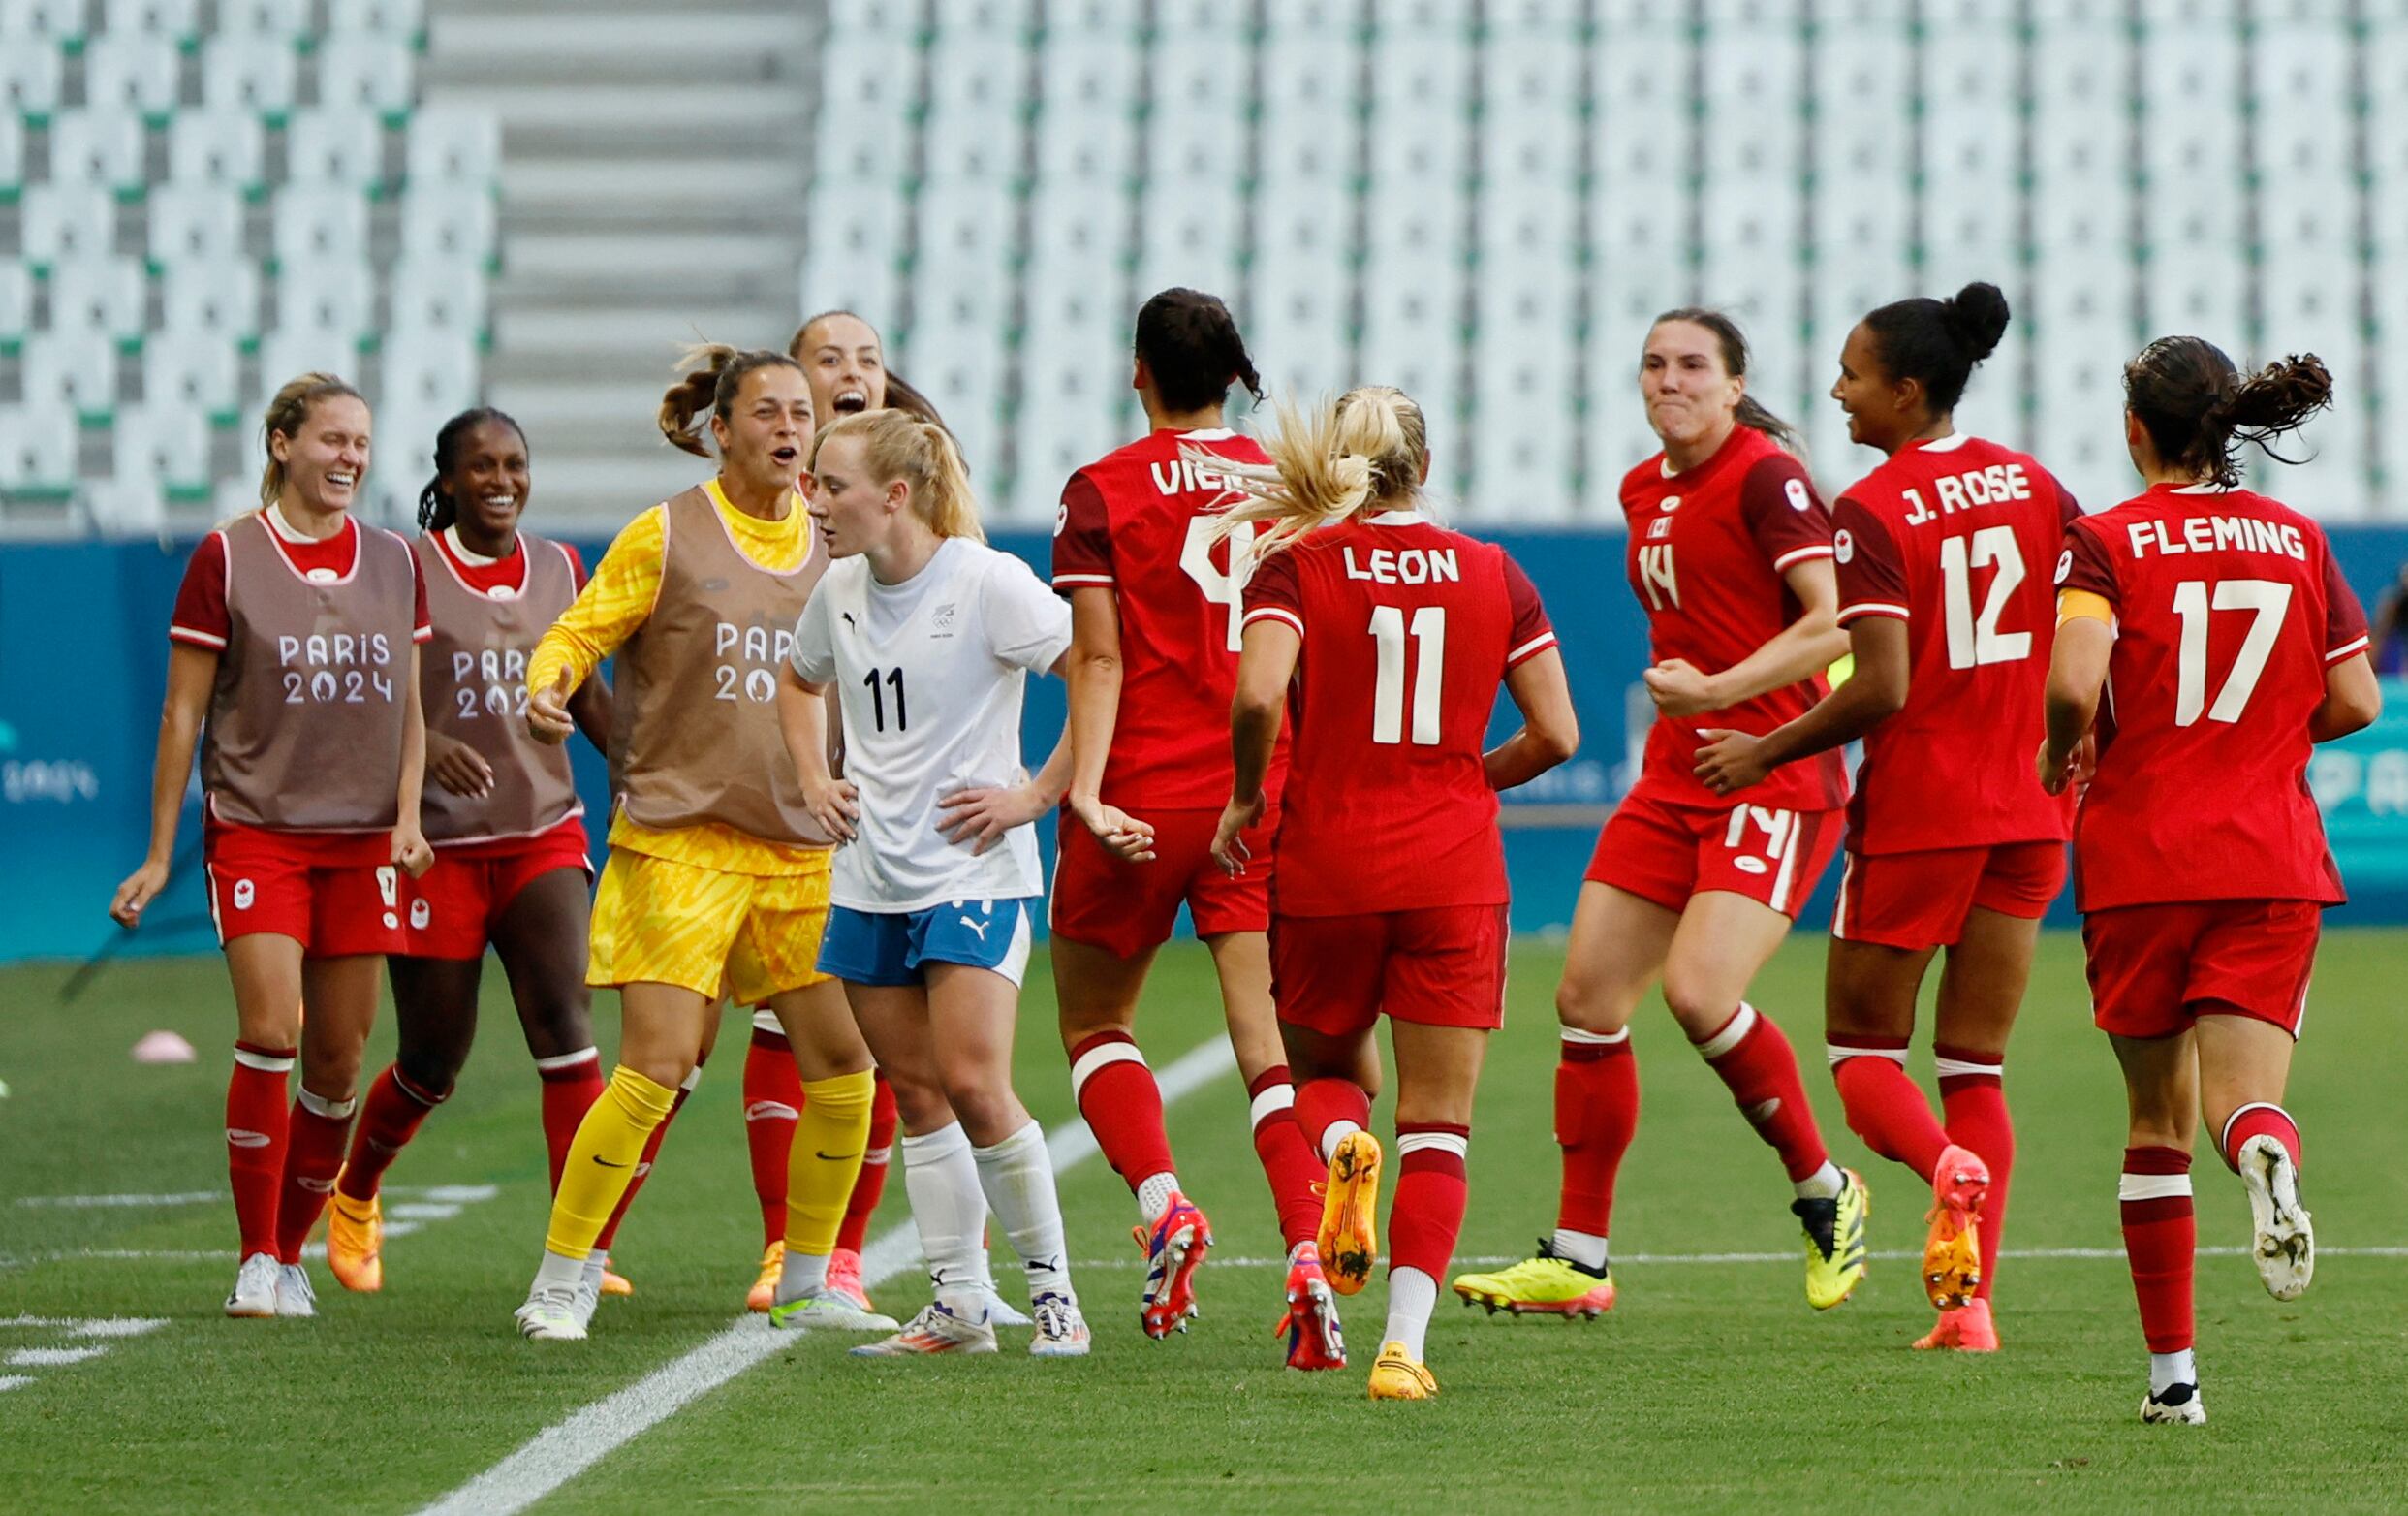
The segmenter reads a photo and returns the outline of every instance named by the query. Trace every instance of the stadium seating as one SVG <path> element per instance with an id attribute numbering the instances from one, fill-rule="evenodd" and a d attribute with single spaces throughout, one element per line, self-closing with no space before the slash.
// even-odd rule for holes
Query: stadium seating
<path id="1" fill-rule="evenodd" d="M 490 276 L 497 258 L 498 129 L 490 112 L 453 107 L 414 111 L 416 60 L 426 27 L 423 0 L 0 0 L 0 531 L 79 524 L 102 530 L 148 532 L 196 524 L 247 498 L 253 476 L 246 425 L 272 387 L 301 367 L 328 366 L 360 384 L 391 424 L 422 433 L 479 395 Z M 397 513 L 420 482 L 413 467 L 371 477 L 383 512 Z"/>

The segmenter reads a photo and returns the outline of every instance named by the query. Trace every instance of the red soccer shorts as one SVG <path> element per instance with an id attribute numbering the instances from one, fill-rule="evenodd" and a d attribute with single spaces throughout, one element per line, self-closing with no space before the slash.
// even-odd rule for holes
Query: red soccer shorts
<path id="1" fill-rule="evenodd" d="M 1394 1021 L 1495 1030 L 1502 1026 L 1510 929 L 1505 905 L 1472 905 L 1329 917 L 1276 916 L 1269 927 L 1274 996 L 1279 1020 L 1335 1038 L 1367 1031 L 1383 1012 Z"/>
<path id="2" fill-rule="evenodd" d="M 204 825 L 204 865 L 211 913 L 222 943 L 264 932 L 299 940 L 308 958 L 399 953 L 404 947 L 400 870 L 391 863 L 391 833 L 336 834 L 273 831 L 211 819 Z"/>
<path id="3" fill-rule="evenodd" d="M 2091 911 L 2084 916 L 2083 934 L 2096 1026 L 2112 1035 L 2139 1038 L 2169 1037 L 2188 1029 L 2200 1014 L 2236 1011 L 2299 1034 L 2321 926 L 2321 906 L 2313 901 L 2240 900 L 2129 906 Z"/>
<path id="4" fill-rule="evenodd" d="M 1141 812 L 1140 818 L 1155 827 L 1155 860 L 1133 864 L 1115 857 L 1081 824 L 1065 810 L 1057 824 L 1058 855 L 1048 919 L 1051 932 L 1126 960 L 1155 948 L 1171 937 L 1180 904 L 1187 904 L 1198 937 L 1267 930 L 1279 805 L 1273 802 L 1257 824 L 1240 835 L 1252 855 L 1244 875 L 1227 876 L 1211 856 L 1210 845 L 1222 812 L 1219 808 Z"/>
<path id="5" fill-rule="evenodd" d="M 1831 929 L 1833 938 L 1909 950 L 1952 946 L 1960 940 L 1969 912 L 1976 907 L 2025 920 L 2042 918 L 2062 888 L 2067 868 L 2065 843 L 2049 840 L 1875 855 L 1847 854 Z"/>
<path id="6" fill-rule="evenodd" d="M 437 847 L 434 866 L 410 887 L 406 954 L 413 957 L 457 962 L 483 957 L 496 922 L 524 887 L 540 875 L 557 869 L 578 869 L 590 881 L 592 872 L 582 816 L 572 816 L 535 837 Z"/>
<path id="7" fill-rule="evenodd" d="M 1845 827 L 1840 809 L 1795 811 L 1737 805 L 1726 810 L 1672 805 L 1653 797 L 1643 785 L 1627 794 L 1602 830 L 1585 876 L 1678 913 L 1695 894 L 1718 890 L 1741 895 L 1794 919 L 1837 847 Z"/>

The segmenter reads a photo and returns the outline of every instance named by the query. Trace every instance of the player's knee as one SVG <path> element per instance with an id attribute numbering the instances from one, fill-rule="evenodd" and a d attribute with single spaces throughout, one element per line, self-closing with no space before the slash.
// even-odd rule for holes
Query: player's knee
<path id="1" fill-rule="evenodd" d="M 1728 1021 L 1737 1007 L 1740 998 L 1708 975 L 1694 975 L 1668 970 L 1662 987 L 1666 1003 L 1675 1020 L 1690 1033 L 1693 1041 L 1710 1034 Z"/>
<path id="2" fill-rule="evenodd" d="M 1568 1027 L 1609 1036 L 1621 1030 L 1628 1023 L 1635 997 L 1617 992 L 1617 987 L 1592 976 L 1568 974 L 1558 984 L 1554 1000 L 1560 1024 Z"/>
<path id="3" fill-rule="evenodd" d="M 533 1057 L 549 1058 L 594 1046 L 589 1000 L 580 989 L 579 994 L 545 992 L 523 1010 L 523 1029 Z"/>
<path id="4" fill-rule="evenodd" d="M 395 1065 L 401 1077 L 415 1090 L 438 1102 L 448 1098 L 453 1090 L 462 1060 L 442 1052 L 421 1049 L 404 1049 L 396 1055 Z"/>

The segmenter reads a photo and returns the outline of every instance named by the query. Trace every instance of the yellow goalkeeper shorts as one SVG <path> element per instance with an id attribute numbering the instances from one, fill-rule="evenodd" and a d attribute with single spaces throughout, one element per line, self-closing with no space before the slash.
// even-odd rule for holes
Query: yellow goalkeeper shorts
<path id="1" fill-rule="evenodd" d="M 715 999 L 724 992 L 734 1003 L 757 1005 L 779 994 L 826 981 L 815 965 L 829 913 L 829 858 L 824 851 L 812 871 L 774 875 L 734 873 L 613 846 L 602 875 L 594 905 L 587 983 L 600 988 L 648 981 L 677 985 Z"/>

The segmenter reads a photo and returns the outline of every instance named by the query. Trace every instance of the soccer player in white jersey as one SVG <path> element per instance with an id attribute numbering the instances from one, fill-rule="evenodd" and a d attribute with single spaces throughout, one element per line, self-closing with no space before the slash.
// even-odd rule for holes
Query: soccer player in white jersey
<path id="1" fill-rule="evenodd" d="M 842 980 L 863 1035 L 893 1085 L 902 1120 L 904 1178 L 936 1298 L 897 1334 L 856 1352 L 886 1357 L 997 1350 L 976 1261 L 989 1208 L 1027 1269 L 1036 1331 L 1029 1350 L 1042 1358 L 1084 1355 L 1090 1339 L 1072 1285 L 1053 1174 L 1043 1132 L 1015 1093 L 1009 1077 L 1013 1030 L 1041 878 L 1031 824 L 1057 803 L 1069 772 L 1067 745 L 1033 782 L 1020 764 L 1018 734 L 1026 673 L 1059 668 L 1072 640 L 1069 611 L 1021 560 L 985 546 L 960 457 L 943 427 L 891 409 L 845 419 L 822 433 L 810 463 L 817 487 L 811 507 L 834 562 L 797 622 L 783 701 L 797 713 L 788 734 L 810 811 L 840 840 L 819 968 Z M 841 707 L 850 780 L 832 777 L 801 695 L 831 688 Z"/>

